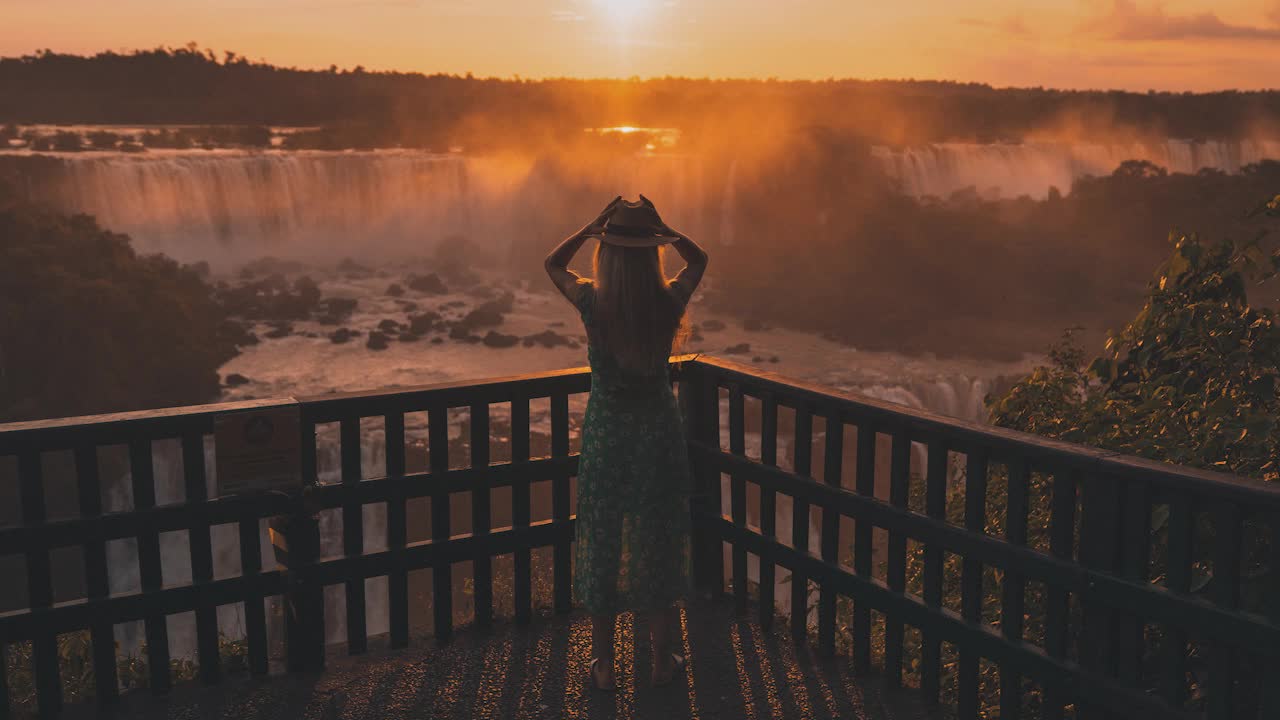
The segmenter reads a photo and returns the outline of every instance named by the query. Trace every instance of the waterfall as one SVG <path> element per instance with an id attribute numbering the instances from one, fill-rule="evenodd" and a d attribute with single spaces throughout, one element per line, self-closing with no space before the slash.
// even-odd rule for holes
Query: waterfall
<path id="1" fill-rule="evenodd" d="M 1202 141 L 1170 139 L 1151 143 L 1028 142 L 1012 144 L 943 143 L 897 149 L 876 146 L 871 152 L 883 165 L 887 173 L 901 184 L 904 192 L 912 195 L 946 197 L 958 190 L 971 186 L 986 195 L 1044 197 L 1052 185 L 1066 193 L 1075 180 L 1086 175 L 1110 175 L 1121 162 L 1133 159 L 1148 160 L 1175 173 L 1194 173 L 1205 167 L 1237 174 L 1244 166 L 1266 159 L 1280 159 L 1280 140 Z"/>

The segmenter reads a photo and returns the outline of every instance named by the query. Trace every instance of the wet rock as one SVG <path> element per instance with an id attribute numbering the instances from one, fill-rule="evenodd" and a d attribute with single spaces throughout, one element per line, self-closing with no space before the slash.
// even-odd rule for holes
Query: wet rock
<path id="1" fill-rule="evenodd" d="M 750 352 L 750 345 L 747 343 L 740 343 L 726 348 L 723 352 L 727 354 L 745 354 Z"/>
<path id="2" fill-rule="evenodd" d="M 463 325 L 455 323 L 450 326 L 448 335 L 450 339 L 461 340 L 466 339 L 471 333 L 469 329 Z"/>
<path id="3" fill-rule="evenodd" d="M 711 319 L 712 320 L 707 320 L 700 323 L 700 330 L 708 332 L 714 332 L 724 330 L 726 326 L 722 321 Z"/>
<path id="4" fill-rule="evenodd" d="M 405 290 L 399 283 L 393 283 L 386 289 L 385 294 L 391 297 L 400 297 L 404 295 Z"/>
<path id="5" fill-rule="evenodd" d="M 549 330 L 523 337 L 522 342 L 525 347 L 532 347 L 536 345 L 540 345 L 546 348 L 554 348 L 560 346 L 570 346 L 573 341 L 570 337 Z"/>
<path id="6" fill-rule="evenodd" d="M 430 340 L 431 344 L 439 344 L 443 343 L 443 338 L 438 336 L 434 337 Z"/>
<path id="7" fill-rule="evenodd" d="M 445 329 L 441 316 L 437 312 L 429 311 L 421 314 L 410 315 L 408 318 L 410 332 L 420 335 L 424 335 L 435 329 Z"/>
<path id="8" fill-rule="evenodd" d="M 274 274 L 291 274 L 300 272 L 305 269 L 305 265 L 296 261 L 280 259 L 273 256 L 265 256 L 249 262 L 242 266 L 239 275 L 244 278 L 267 276 Z"/>
<path id="9" fill-rule="evenodd" d="M 704 341 L 704 336 L 698 332 L 694 331 L 689 336 L 689 342 L 700 342 Z"/>
<path id="10" fill-rule="evenodd" d="M 311 277 L 303 276 L 291 283 L 281 274 L 274 274 L 259 280 L 251 280 L 234 287 L 224 282 L 217 285 L 213 296 L 223 307 L 228 315 L 236 316 L 251 320 L 272 321 L 282 322 L 307 319 L 317 308 L 320 302 L 320 289 Z"/>
<path id="11" fill-rule="evenodd" d="M 398 335 L 398 340 L 403 343 L 408 343 L 420 341 L 421 336 L 415 333 L 406 331 Z"/>
<path id="12" fill-rule="evenodd" d="M 769 358 L 768 362 L 777 364 L 780 360 L 779 356 L 775 355 Z"/>
<path id="13" fill-rule="evenodd" d="M 752 358 L 752 362 L 755 363 L 759 363 L 763 362 L 763 357 L 759 356 L 753 356 Z"/>
<path id="14" fill-rule="evenodd" d="M 556 321 L 549 323 L 549 327 L 563 327 L 567 324 L 563 321 Z"/>
<path id="15" fill-rule="evenodd" d="M 397 304 L 406 312 L 413 312 L 419 309 L 418 303 L 411 301 L 397 300 Z"/>
<path id="16" fill-rule="evenodd" d="M 401 330 L 401 324 L 397 321 L 393 319 L 383 319 L 378 326 L 378 330 L 387 335 L 397 335 Z"/>
<path id="17" fill-rule="evenodd" d="M 209 263 L 206 261 L 197 261 L 197 262 L 186 265 L 186 267 L 194 272 L 202 279 L 208 279 L 211 273 L 211 269 Z"/>
<path id="18" fill-rule="evenodd" d="M 495 289 L 487 285 L 477 285 L 467 290 L 468 295 L 482 299 L 490 299 L 494 297 L 496 293 Z"/>
<path id="19" fill-rule="evenodd" d="M 271 339 L 277 339 L 289 336 L 293 330 L 292 324 L 288 323 L 273 323 L 270 330 L 263 334 L 264 336 Z"/>
<path id="20" fill-rule="evenodd" d="M 386 335 L 379 331 L 374 331 L 369 334 L 366 344 L 366 347 L 371 350 L 378 351 L 384 350 L 388 348 L 388 339 Z"/>
<path id="21" fill-rule="evenodd" d="M 428 294 L 444 294 L 448 292 L 448 288 L 436 273 L 430 273 L 424 276 L 420 276 L 412 274 L 408 277 L 407 283 L 409 288 L 417 292 Z"/>
<path id="22" fill-rule="evenodd" d="M 349 258 L 345 258 L 337 265 L 337 271 L 349 276 L 367 276 L 373 273 L 372 269 L 359 263 Z"/>
<path id="23" fill-rule="evenodd" d="M 359 303 L 356 299 L 348 298 L 331 297 L 320 300 L 317 320 L 324 325 L 336 325 L 350 318 Z"/>
<path id="24" fill-rule="evenodd" d="M 245 376 L 237 373 L 231 373 L 224 380 L 225 385 L 229 387 L 236 387 L 245 385 L 250 383 L 252 381 Z"/>
<path id="25" fill-rule="evenodd" d="M 490 330 L 483 338 L 483 343 L 489 347 L 500 348 L 505 348 L 512 347 L 520 342 L 520 338 L 515 335 L 509 335 Z"/>
<path id="26" fill-rule="evenodd" d="M 463 338 L 466 342 L 473 344 L 481 343 L 484 339 L 482 337 L 476 334 L 470 334 Z"/>
<path id="27" fill-rule="evenodd" d="M 328 335 L 331 342 L 335 344 L 344 344 L 350 341 L 355 335 L 349 328 L 340 328 Z"/>

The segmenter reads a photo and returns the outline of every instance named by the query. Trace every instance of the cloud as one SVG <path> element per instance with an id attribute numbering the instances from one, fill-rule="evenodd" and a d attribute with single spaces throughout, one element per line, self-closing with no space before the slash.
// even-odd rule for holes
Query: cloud
<path id="1" fill-rule="evenodd" d="M 1267 17 L 1271 23 L 1277 26 L 1280 26 L 1280 0 L 1274 0 L 1271 4 L 1267 11 Z"/>
<path id="2" fill-rule="evenodd" d="M 580 22 L 585 21 L 586 17 L 578 12 L 570 10 L 556 10 L 551 13 L 553 20 L 557 22 Z"/>
<path id="3" fill-rule="evenodd" d="M 1126 41 L 1231 40 L 1280 40 L 1280 27 L 1228 23 L 1212 12 L 1180 15 L 1166 13 L 1162 6 L 1157 5 L 1146 8 L 1139 7 L 1134 0 L 1114 0 L 1110 12 L 1096 18 L 1085 25 L 1083 30 L 1105 34 L 1112 39 Z M 1280 3 L 1274 3 L 1268 17 L 1279 25 Z"/>

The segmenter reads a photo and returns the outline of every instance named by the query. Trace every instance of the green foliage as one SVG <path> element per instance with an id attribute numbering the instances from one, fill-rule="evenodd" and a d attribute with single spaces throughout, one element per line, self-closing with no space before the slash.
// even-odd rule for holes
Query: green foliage
<path id="1" fill-rule="evenodd" d="M 1051 353 L 1051 364 L 1037 369 L 1000 398 L 987 398 L 992 420 L 996 425 L 1189 466 L 1221 470 L 1268 480 L 1280 478 L 1276 462 L 1280 448 L 1280 393 L 1280 330 L 1274 310 L 1250 305 L 1246 287 L 1273 279 L 1280 268 L 1280 254 L 1267 254 L 1258 239 L 1240 244 L 1229 240 L 1207 243 L 1194 235 L 1175 235 L 1173 254 L 1159 267 L 1143 308 L 1128 325 L 1108 338 L 1104 352 L 1087 363 L 1069 333 Z"/>
<path id="2" fill-rule="evenodd" d="M 236 353 L 222 309 L 214 301 L 211 289 L 194 269 L 160 255 L 138 255 L 131 247 L 127 237 L 101 229 L 91 217 L 65 215 L 6 198 L 0 187 L 0 366 L 0 422 L 208 402 L 219 394 L 218 368 Z"/>

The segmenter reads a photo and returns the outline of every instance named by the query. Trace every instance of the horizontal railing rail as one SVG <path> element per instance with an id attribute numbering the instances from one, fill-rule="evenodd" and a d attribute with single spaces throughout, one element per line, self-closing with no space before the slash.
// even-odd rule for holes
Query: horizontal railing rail
<path id="1" fill-rule="evenodd" d="M 695 571 L 702 585 L 721 595 L 729 578 L 740 609 L 755 592 L 762 624 L 772 623 L 780 589 L 788 594 L 793 633 L 828 654 L 847 651 L 858 672 L 879 666 L 890 685 L 916 684 L 930 700 L 954 702 L 962 719 L 996 706 L 1003 717 L 1133 715 L 1139 717 L 1280 718 L 1280 592 L 1280 489 L 1257 481 L 1164 464 L 948 418 L 703 356 L 675 358 L 674 368 L 697 485 L 693 498 Z M 271 655 L 264 598 L 281 598 L 285 659 L 290 670 L 322 668 L 326 651 L 325 587 L 339 587 L 347 652 L 367 649 L 370 610 L 385 611 L 390 646 L 409 644 L 411 571 L 430 570 L 431 623 L 436 641 L 448 642 L 455 622 L 455 565 L 470 564 L 471 621 L 483 627 L 494 618 L 494 558 L 512 557 L 511 609 L 517 623 L 532 618 L 532 551 L 550 548 L 550 604 L 560 612 L 571 607 L 572 479 L 577 472 L 569 400 L 590 391 L 590 372 L 582 368 L 509 378 L 0 425 L 0 462 L 10 461 L 21 518 L 0 528 L 0 558 L 22 558 L 27 606 L 0 614 L 0 644 L 7 653 L 28 642 L 40 712 L 55 714 L 63 703 L 58 637 L 87 630 L 98 703 L 113 704 L 118 694 L 116 624 L 141 621 L 150 688 L 161 693 L 170 687 L 169 618 L 194 614 L 195 660 L 203 683 L 221 680 L 218 607 L 242 603 L 249 671 L 267 674 Z M 227 413 L 292 408 L 299 414 L 302 491 L 213 497 L 206 467 L 216 420 Z M 54 555 L 69 550 L 83 553 L 83 593 L 55 603 Z M 137 588 L 114 592 L 107 549 L 123 542 L 136 547 Z M 181 502 L 167 502 L 157 492 L 161 441 L 177 448 Z M 76 512 L 53 515 L 57 491 L 49 457 L 69 454 Z M 213 528 L 233 527 L 240 563 L 236 573 L 215 572 Z M 190 574 L 173 576 L 160 555 L 172 532 L 188 537 Z M 385 541 L 366 547 L 365 514 L 370 506 L 385 514 Z M 386 577 L 385 608 L 369 608 L 366 580 Z M 511 523 L 493 528 L 494 492 L 501 490 Z M 123 511 L 103 507 L 109 482 L 129 500 Z M 127 457 L 112 476 L 103 481 L 106 447 Z M 549 487 L 545 517 L 533 517 L 534 486 Z M 455 498 L 470 503 L 470 527 L 456 529 Z M 268 523 L 279 539 L 277 562 L 264 561 Z M 371 471 L 369 438 L 382 437 L 385 458 Z M 0 674 L 0 707 L 11 707 L 11 680 Z M 547 403 L 535 419 L 532 402 Z"/>
<path id="2" fill-rule="evenodd" d="M 855 670 L 868 671 L 875 655 L 889 685 L 901 686 L 907 673 L 932 702 L 940 701 L 944 684 L 962 719 L 997 707 L 1001 717 L 1061 718 L 1072 707 L 1079 717 L 1280 717 L 1280 587 L 1280 489 L 1258 481 L 1154 462 L 957 420 L 781 377 L 723 360 L 703 357 L 684 378 L 684 392 L 697 398 L 687 422 L 699 490 L 695 525 L 697 566 L 713 592 L 724 592 L 726 545 L 733 592 L 740 608 L 747 604 L 751 561 L 759 564 L 755 585 L 761 622 L 769 624 L 775 611 L 777 567 L 789 572 L 793 631 L 805 637 L 810 582 L 818 589 L 816 643 L 827 654 L 847 639 Z M 820 513 L 819 548 L 809 548 L 811 509 Z M 837 605 L 848 600 L 847 638 L 837 633 Z M 1253 582 L 1261 594 L 1246 603 L 1241 591 Z M 789 467 L 779 467 L 778 444 L 789 448 Z M 815 441 L 821 443 L 820 472 L 812 472 Z M 789 434 L 779 430 L 780 409 L 790 414 Z M 789 537 L 776 531 L 780 520 L 792 523 Z M 943 662 L 944 642 L 952 648 L 955 662 Z"/>

